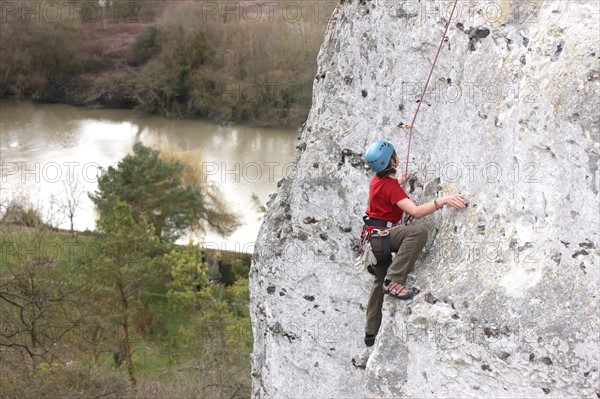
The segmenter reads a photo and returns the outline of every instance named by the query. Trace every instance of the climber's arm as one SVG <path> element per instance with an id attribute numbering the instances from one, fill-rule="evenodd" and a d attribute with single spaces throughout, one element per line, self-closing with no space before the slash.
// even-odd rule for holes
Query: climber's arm
<path id="1" fill-rule="evenodd" d="M 464 197 L 460 194 L 453 194 L 455 195 L 450 195 L 439 198 L 434 201 L 421 205 L 417 205 L 408 198 L 398 201 L 396 205 L 405 212 L 417 219 L 419 219 L 433 213 L 437 210 L 442 208 L 446 205 L 449 205 L 455 208 L 465 208 L 466 204 Z"/>

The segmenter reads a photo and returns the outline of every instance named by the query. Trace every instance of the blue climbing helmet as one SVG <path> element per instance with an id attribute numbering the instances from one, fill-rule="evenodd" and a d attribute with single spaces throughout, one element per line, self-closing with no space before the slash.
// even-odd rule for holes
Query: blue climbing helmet
<path id="1" fill-rule="evenodd" d="M 385 169 L 389 163 L 391 159 L 394 149 L 393 145 L 389 142 L 384 140 L 380 140 L 375 142 L 367 149 L 364 159 L 375 172 L 379 172 Z"/>

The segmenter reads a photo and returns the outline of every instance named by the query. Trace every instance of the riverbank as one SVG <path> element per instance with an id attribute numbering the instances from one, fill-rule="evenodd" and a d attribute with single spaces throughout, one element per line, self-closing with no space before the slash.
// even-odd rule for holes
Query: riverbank
<path id="1" fill-rule="evenodd" d="M 41 10 L 40 18 L 17 18 L 16 11 L 7 14 L 0 30 L 0 51 L 3 61 L 0 67 L 0 97 L 90 107 L 139 109 L 147 113 L 174 118 L 207 118 L 219 122 L 238 122 L 254 126 L 275 126 L 298 127 L 306 120 L 310 106 L 317 55 L 330 9 L 323 7 L 313 18 L 303 4 L 297 5 L 301 18 L 292 18 L 280 12 L 292 3 L 288 1 L 279 2 L 273 18 L 267 18 L 258 6 L 252 9 L 237 2 L 224 2 L 222 7 L 209 14 L 206 2 L 181 2 L 153 1 L 127 4 L 136 6 L 125 10 L 122 5 L 109 3 L 96 19 L 82 12 L 74 12 L 73 17 L 50 21 Z M 82 7 L 92 3 L 79 2 Z"/>

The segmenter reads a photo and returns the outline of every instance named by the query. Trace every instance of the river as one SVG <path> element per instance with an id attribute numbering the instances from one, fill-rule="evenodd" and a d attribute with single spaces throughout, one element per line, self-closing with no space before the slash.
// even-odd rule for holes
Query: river
<path id="1" fill-rule="evenodd" d="M 5 101 L 0 103 L 0 203 L 4 205 L 12 198 L 24 199 L 40 210 L 46 220 L 59 228 L 70 228 L 69 219 L 51 202 L 65 198 L 65 182 L 76 181 L 81 192 L 96 191 L 99 168 L 114 165 L 130 151 L 134 143 L 138 141 L 155 148 L 189 151 L 197 155 L 209 181 L 218 186 L 231 209 L 239 215 L 242 226 L 229 237 L 222 237 L 210 231 L 196 238 L 210 248 L 248 252 L 252 252 L 262 217 L 250 197 L 255 193 L 264 205 L 270 194 L 275 193 L 277 183 L 286 172 L 294 158 L 297 135 L 294 130 L 253 128 L 241 125 L 221 126 L 205 120 L 174 120 L 153 116 L 130 110 L 89 109 L 63 105 L 52 105 Z M 75 212 L 74 225 L 76 230 L 94 230 L 96 213 L 86 193 L 82 194 L 80 205 Z"/>

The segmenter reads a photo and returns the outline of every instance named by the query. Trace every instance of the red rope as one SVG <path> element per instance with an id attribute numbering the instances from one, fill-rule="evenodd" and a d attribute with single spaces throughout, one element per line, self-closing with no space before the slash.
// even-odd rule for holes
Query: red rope
<path id="1" fill-rule="evenodd" d="M 443 35 L 438 48 L 432 67 L 430 71 L 424 88 L 422 92 L 420 100 L 411 123 L 409 127 L 409 138 L 407 151 L 405 172 L 408 173 L 408 168 L 410 149 L 411 147 L 412 133 L 415 122 L 426 92 L 428 86 L 433 72 L 435 68 L 438 58 L 452 19 L 458 0 L 455 0 L 450 17 L 446 25 L 444 35 Z"/>

